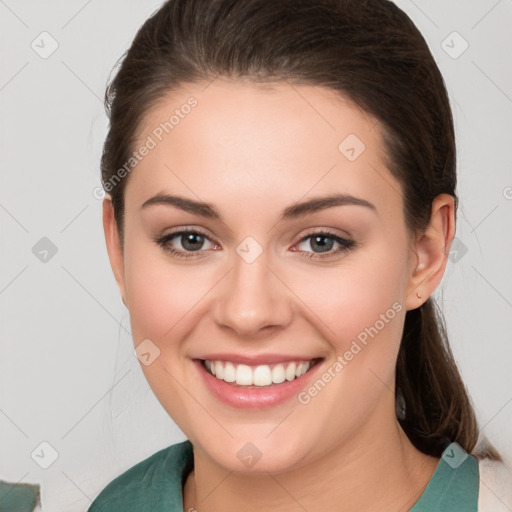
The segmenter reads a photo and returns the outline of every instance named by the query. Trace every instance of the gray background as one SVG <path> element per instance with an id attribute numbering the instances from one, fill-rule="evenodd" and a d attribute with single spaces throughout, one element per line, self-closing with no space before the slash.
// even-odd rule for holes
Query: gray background
<path id="1" fill-rule="evenodd" d="M 44 511 L 83 511 L 110 480 L 138 461 L 184 437 L 153 396 L 134 357 L 127 312 L 118 295 L 105 250 L 101 221 L 101 202 L 93 192 L 99 185 L 99 159 L 107 124 L 101 101 L 110 70 L 129 44 L 142 22 L 160 5 L 159 1 L 110 0 L 36 1 L 0 0 L 0 135 L 1 175 L 0 198 L 1 246 L 0 257 L 0 478 L 14 482 L 41 482 Z M 511 0 L 399 1 L 398 5 L 408 13 L 425 36 L 445 78 L 453 106 L 458 143 L 460 205 L 456 244 L 443 282 L 436 295 L 444 306 L 452 347 L 476 407 L 482 430 L 508 459 L 512 460 L 512 345 L 511 341 L 512 315 L 512 172 L 512 82 L 510 61 L 512 8 Z M 50 55 L 52 44 L 59 47 Z"/>

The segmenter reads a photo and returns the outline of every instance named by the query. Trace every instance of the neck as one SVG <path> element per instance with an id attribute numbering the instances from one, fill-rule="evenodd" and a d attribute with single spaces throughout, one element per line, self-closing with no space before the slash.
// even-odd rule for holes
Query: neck
<path id="1" fill-rule="evenodd" d="M 308 464 L 284 472 L 247 475 L 233 472 L 215 464 L 202 452 L 194 447 L 194 470 L 187 479 L 184 491 L 184 511 L 195 510 L 202 512 L 222 512 L 271 510 L 277 512 L 295 510 L 308 510 L 339 511 L 342 503 L 344 512 L 367 511 L 392 512 L 406 512 L 413 506 L 424 490 L 440 459 L 425 455 L 413 446 L 394 417 L 390 427 L 385 433 L 382 427 L 386 422 L 381 422 L 360 432 L 352 439 L 328 451 L 321 457 Z"/>

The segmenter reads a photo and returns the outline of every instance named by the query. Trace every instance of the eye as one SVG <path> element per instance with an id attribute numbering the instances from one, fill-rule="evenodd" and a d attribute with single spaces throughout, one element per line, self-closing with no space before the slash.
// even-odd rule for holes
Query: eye
<path id="1" fill-rule="evenodd" d="M 357 245 L 354 241 L 346 239 L 328 231 L 319 231 L 307 235 L 300 240 L 298 245 L 308 245 L 314 249 L 318 249 L 318 252 L 310 252 L 302 248 L 300 256 L 308 258 L 319 259 L 332 257 L 338 254 L 350 250 Z M 337 243 L 339 247 L 336 250 L 332 251 L 333 248 Z"/>
<path id="2" fill-rule="evenodd" d="M 169 233 L 161 237 L 157 237 L 154 241 L 166 251 L 179 258 L 195 258 L 205 256 L 201 254 L 205 250 L 204 247 L 205 240 L 214 245 L 214 248 L 218 248 L 218 245 L 212 241 L 207 235 L 197 230 L 189 229 L 181 229 L 181 230 Z M 173 245 L 173 242 L 176 238 L 181 248 L 176 249 Z"/>
<path id="3" fill-rule="evenodd" d="M 159 245 L 167 252 L 179 258 L 196 258 L 205 256 L 205 252 L 204 245 L 206 241 L 213 245 L 212 249 L 218 249 L 219 245 L 212 241 L 210 237 L 200 231 L 193 229 L 181 229 L 156 238 L 155 242 Z M 298 251 L 302 257 L 317 259 L 332 257 L 340 253 L 345 252 L 356 246 L 354 241 L 346 239 L 335 234 L 324 230 L 311 233 L 305 236 L 299 241 L 297 245 L 305 245 L 309 243 L 310 247 L 314 249 L 318 249 L 318 252 L 310 252 L 303 248 Z M 180 248 L 174 247 L 175 239 L 179 242 Z M 339 246 L 336 250 L 332 250 L 336 244 Z M 292 248 L 293 253 L 298 250 Z"/>

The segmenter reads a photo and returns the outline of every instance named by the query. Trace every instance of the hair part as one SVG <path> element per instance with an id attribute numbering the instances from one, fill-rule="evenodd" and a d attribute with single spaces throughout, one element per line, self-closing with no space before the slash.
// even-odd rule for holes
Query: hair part
<path id="1" fill-rule="evenodd" d="M 170 92 L 184 85 L 221 77 L 258 83 L 289 83 L 321 86 L 336 92 L 375 117 L 380 123 L 387 166 L 402 186 L 405 222 L 412 233 L 423 232 L 430 219 L 432 202 L 438 194 L 450 194 L 456 202 L 456 150 L 452 114 L 444 81 L 424 38 L 406 14 L 388 0 L 218 0 L 168 0 L 140 28 L 129 50 L 124 54 L 118 72 L 106 89 L 105 104 L 111 122 L 100 163 L 104 187 L 131 156 L 139 128 L 148 112 Z M 439 457 L 449 442 L 456 441 L 469 453 L 476 449 L 478 428 L 474 411 L 450 349 L 441 315 L 430 297 L 420 308 L 407 312 L 396 368 L 396 393 L 404 405 L 399 421 L 412 443 L 424 453 Z M 116 220 L 122 240 L 126 176 L 110 190 Z M 486 451 L 489 458 L 501 459 L 493 448 Z"/>

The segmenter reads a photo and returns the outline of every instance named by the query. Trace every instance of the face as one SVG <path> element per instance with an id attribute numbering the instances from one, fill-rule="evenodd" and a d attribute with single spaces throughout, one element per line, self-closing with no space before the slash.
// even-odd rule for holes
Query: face
<path id="1" fill-rule="evenodd" d="M 160 403 L 201 453 L 214 463 L 235 471 L 287 471 L 350 445 L 363 436 L 376 439 L 383 430 L 394 425 L 394 370 L 406 311 L 410 306 L 412 268 L 416 264 L 404 218 L 401 187 L 385 166 L 380 127 L 376 120 L 333 92 L 320 87 L 282 84 L 264 86 L 218 79 L 210 84 L 192 84 L 168 95 L 146 117 L 138 132 L 138 163 L 129 176 L 125 192 L 124 249 L 117 242 L 109 202 L 106 206 L 107 230 L 114 234 L 108 250 L 124 300 L 129 310 L 134 341 L 140 355 L 142 370 Z M 206 366 L 212 366 L 222 380 L 210 374 Z M 261 457 L 253 467 L 247 460 Z"/>

